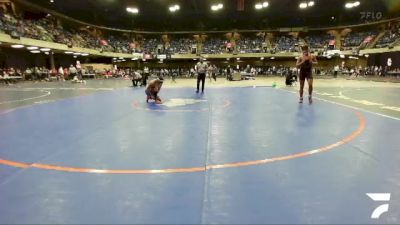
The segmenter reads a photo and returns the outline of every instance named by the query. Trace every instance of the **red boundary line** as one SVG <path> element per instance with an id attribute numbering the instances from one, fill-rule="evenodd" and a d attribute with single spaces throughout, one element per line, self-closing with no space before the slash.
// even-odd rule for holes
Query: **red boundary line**
<path id="1" fill-rule="evenodd" d="M 234 168 L 247 166 L 264 164 L 273 162 L 293 159 L 300 158 L 308 156 L 319 153 L 325 152 L 349 142 L 361 134 L 365 127 L 365 120 L 361 113 L 355 110 L 355 114 L 359 120 L 359 124 L 358 128 L 349 135 L 343 138 L 335 143 L 311 150 L 293 154 L 258 160 L 250 161 L 238 162 L 219 164 L 208 165 L 201 167 L 180 168 L 162 169 L 158 169 L 127 170 L 101 169 L 89 168 L 69 167 L 45 164 L 35 163 L 31 164 L 22 162 L 12 161 L 0 158 L 0 164 L 20 168 L 34 168 L 46 170 L 51 170 L 67 172 L 87 173 L 106 174 L 151 174 L 174 173 L 182 173 L 203 172 L 211 169 Z"/>

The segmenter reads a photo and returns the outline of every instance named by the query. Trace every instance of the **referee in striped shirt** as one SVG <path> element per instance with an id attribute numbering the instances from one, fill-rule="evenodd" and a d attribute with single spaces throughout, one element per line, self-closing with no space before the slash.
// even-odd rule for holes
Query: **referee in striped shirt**
<path id="1" fill-rule="evenodd" d="M 202 83 L 202 93 L 204 92 L 204 88 L 206 75 L 207 69 L 208 68 L 207 64 L 204 60 L 204 58 L 200 58 L 200 60 L 196 65 L 196 70 L 198 75 L 197 78 L 197 89 L 196 93 L 199 93 L 200 80 Z"/>

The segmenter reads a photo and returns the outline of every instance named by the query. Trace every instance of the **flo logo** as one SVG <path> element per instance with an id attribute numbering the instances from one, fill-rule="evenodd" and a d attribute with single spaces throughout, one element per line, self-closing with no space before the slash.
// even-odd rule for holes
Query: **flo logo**
<path id="1" fill-rule="evenodd" d="M 366 193 L 366 195 L 372 199 L 372 200 L 380 202 L 388 202 L 390 201 L 390 193 Z M 386 204 L 382 204 L 380 205 L 372 212 L 371 217 L 373 219 L 379 219 L 379 218 L 383 213 L 388 212 L 389 208 L 389 204 L 387 203 Z"/>
<path id="2" fill-rule="evenodd" d="M 377 21 L 382 19 L 383 17 L 383 16 L 382 12 L 365 11 L 361 12 L 360 13 L 360 18 L 361 20 L 370 21 Z"/>

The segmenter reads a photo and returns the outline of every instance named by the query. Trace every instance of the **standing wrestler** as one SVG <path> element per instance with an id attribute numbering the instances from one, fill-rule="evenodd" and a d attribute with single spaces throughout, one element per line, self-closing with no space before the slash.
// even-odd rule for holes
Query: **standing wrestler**
<path id="1" fill-rule="evenodd" d="M 296 65 L 300 70 L 300 77 L 299 75 L 300 81 L 300 96 L 299 103 L 303 103 L 303 92 L 305 80 L 307 79 L 309 96 L 308 97 L 310 105 L 312 102 L 313 81 L 312 70 L 312 66 L 313 64 L 317 64 L 317 60 L 316 57 L 310 54 L 308 46 L 302 46 L 302 54 L 298 59 Z"/>

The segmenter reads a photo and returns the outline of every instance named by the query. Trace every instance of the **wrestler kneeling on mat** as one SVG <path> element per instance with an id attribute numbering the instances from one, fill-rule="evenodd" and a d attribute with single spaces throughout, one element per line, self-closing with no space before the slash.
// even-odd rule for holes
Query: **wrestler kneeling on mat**
<path id="1" fill-rule="evenodd" d="M 160 91 L 163 83 L 163 79 L 161 78 L 159 79 L 151 80 L 148 85 L 145 91 L 145 92 L 147 96 L 146 102 L 148 102 L 150 100 L 154 100 L 156 104 L 162 104 L 162 100 L 159 98 L 158 94 Z"/>
<path id="2" fill-rule="evenodd" d="M 308 46 L 302 46 L 302 54 L 298 59 L 296 65 L 300 70 L 300 74 L 299 78 L 300 82 L 300 96 L 299 103 L 303 103 L 303 91 L 304 87 L 305 79 L 307 79 L 308 85 L 309 95 L 308 97 L 310 105 L 312 102 L 313 80 L 312 71 L 312 66 L 313 64 L 317 64 L 317 60 L 316 57 L 310 54 Z"/>

